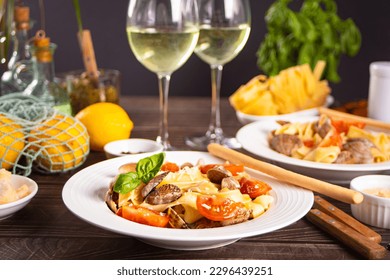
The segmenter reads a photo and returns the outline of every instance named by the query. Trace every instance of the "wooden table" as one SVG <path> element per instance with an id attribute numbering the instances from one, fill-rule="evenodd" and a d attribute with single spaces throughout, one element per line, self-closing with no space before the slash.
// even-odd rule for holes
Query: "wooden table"
<path id="1" fill-rule="evenodd" d="M 301 259 L 361 259 L 362 257 L 326 233 L 314 226 L 305 218 L 285 228 L 263 235 L 243 239 L 233 244 L 215 249 L 199 251 L 179 251 L 157 248 L 143 243 L 133 238 L 113 233 L 96 227 L 78 218 L 67 209 L 62 200 L 61 193 L 63 185 L 76 171 L 105 159 L 105 154 L 97 152 L 92 152 L 83 166 L 77 170 L 62 175 L 45 175 L 34 172 L 30 177 L 39 184 L 39 192 L 29 205 L 8 219 L 0 221 L 0 259 L 19 259 L 23 260 L 32 259 L 271 259 L 278 260 Z M 171 98 L 169 102 L 170 110 L 169 120 L 171 144 L 180 149 L 188 149 L 184 143 L 184 137 L 188 135 L 205 133 L 209 120 L 210 102 L 208 98 Z M 122 98 L 121 103 L 136 124 L 131 137 L 138 137 L 154 139 L 158 132 L 158 97 L 128 97 Z M 221 116 L 223 129 L 227 134 L 234 135 L 240 127 L 233 110 L 225 99 L 221 101 Z M 390 241 L 390 230 L 380 229 L 374 229 L 381 234 L 383 240 L 381 244 L 385 247 Z M 349 205 L 328 199 L 333 203 L 346 212 L 350 212 Z M 385 258 L 390 260 L 390 252 Z"/>

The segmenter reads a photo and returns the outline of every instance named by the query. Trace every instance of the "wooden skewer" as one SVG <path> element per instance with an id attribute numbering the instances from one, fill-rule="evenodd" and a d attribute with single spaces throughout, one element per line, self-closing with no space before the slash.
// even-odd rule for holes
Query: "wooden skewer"
<path id="1" fill-rule="evenodd" d="M 345 224 L 324 213 L 320 210 L 316 209 L 311 209 L 306 216 L 307 219 L 322 229 L 335 237 L 350 247 L 364 256 L 369 259 L 381 259 L 385 257 L 387 253 L 386 248 L 371 240 L 366 237 Z"/>
<path id="2" fill-rule="evenodd" d="M 359 192 L 347 188 L 332 184 L 290 171 L 266 162 L 261 161 L 218 144 L 213 143 L 208 145 L 208 151 L 212 154 L 233 163 L 246 165 L 245 166 L 262 172 L 285 182 L 310 190 L 326 195 L 340 201 L 352 204 L 357 204 L 363 202 L 363 195 Z"/>
<path id="3" fill-rule="evenodd" d="M 78 32 L 78 37 L 83 59 L 84 65 L 89 76 L 94 79 L 97 80 L 99 75 L 93 46 L 91 34 L 89 30 L 85 29 L 80 32 Z"/>
<path id="4" fill-rule="evenodd" d="M 381 235 L 376 232 L 367 226 L 363 224 L 327 201 L 319 196 L 315 196 L 313 208 L 315 208 L 328 215 L 345 224 L 351 228 L 358 232 L 373 242 L 380 243 L 382 239 Z"/>
<path id="5" fill-rule="evenodd" d="M 390 123 L 382 122 L 384 121 L 375 120 L 370 118 L 358 116 L 347 113 L 342 112 L 335 110 L 323 107 L 319 107 L 318 110 L 320 114 L 324 114 L 330 116 L 328 117 L 342 118 L 346 120 L 353 121 L 357 121 L 366 123 L 367 126 L 369 126 L 377 128 L 390 130 Z"/>
<path id="6" fill-rule="evenodd" d="M 88 76 L 93 83 L 96 88 L 100 90 L 98 91 L 99 95 L 99 99 L 102 103 L 106 101 L 106 96 L 104 87 L 99 80 L 99 73 L 96 61 L 93 44 L 91 35 L 90 30 L 84 29 L 78 32 L 78 37 L 83 59 L 84 65 Z"/>

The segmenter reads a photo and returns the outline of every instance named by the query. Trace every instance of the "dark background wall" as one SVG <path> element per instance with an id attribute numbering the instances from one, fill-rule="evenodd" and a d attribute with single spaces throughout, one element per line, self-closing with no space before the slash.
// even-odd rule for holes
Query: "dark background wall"
<path id="1" fill-rule="evenodd" d="M 84 28 L 91 29 L 97 61 L 99 67 L 118 69 L 122 74 L 122 95 L 157 95 L 157 79 L 154 74 L 145 69 L 134 57 L 128 44 L 125 30 L 128 0 L 80 0 Z M 370 1 L 356 0 L 337 0 L 339 14 L 342 19 L 349 17 L 353 18 L 362 33 L 362 47 L 358 55 L 354 58 L 342 57 L 339 70 L 342 81 L 338 84 L 331 84 L 333 95 L 341 102 L 360 99 L 368 96 L 369 66 L 370 62 L 380 60 L 390 60 L 390 0 L 374 0 Z M 45 0 L 45 28 L 48 35 L 58 46 L 55 56 L 56 73 L 83 68 L 80 51 L 76 37 L 77 27 L 73 6 L 71 0 Z M 252 30 L 249 40 L 243 51 L 231 62 L 225 66 L 223 75 L 222 96 L 228 96 L 254 76 L 261 73 L 256 64 L 256 52 L 266 33 L 264 18 L 265 12 L 274 0 L 250 0 L 252 11 Z M 193 54 L 186 64 L 172 75 L 170 96 L 206 96 L 210 96 L 210 78 L 209 67 Z M 23 2 L 31 7 L 31 16 L 36 22 L 33 31 L 41 27 L 38 0 L 26 0 Z M 295 5 L 300 5 L 301 1 L 294 0 Z"/>

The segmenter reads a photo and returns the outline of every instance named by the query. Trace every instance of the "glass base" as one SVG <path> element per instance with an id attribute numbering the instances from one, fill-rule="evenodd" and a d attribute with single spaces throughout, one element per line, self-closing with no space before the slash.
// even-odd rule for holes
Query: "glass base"
<path id="1" fill-rule="evenodd" d="M 207 146 L 211 143 L 217 143 L 232 149 L 238 149 L 242 148 L 242 145 L 238 142 L 236 138 L 232 137 L 227 137 L 223 135 L 219 135 L 219 137 L 214 136 L 206 133 L 207 134 L 202 136 L 186 137 L 185 140 L 185 144 L 194 149 L 200 150 L 207 151 Z"/>
<path id="2" fill-rule="evenodd" d="M 159 135 L 156 139 L 156 143 L 157 142 L 163 146 L 163 151 L 176 151 L 177 149 L 171 145 L 169 141 L 168 140 L 164 141 L 163 142 L 161 138 Z"/>

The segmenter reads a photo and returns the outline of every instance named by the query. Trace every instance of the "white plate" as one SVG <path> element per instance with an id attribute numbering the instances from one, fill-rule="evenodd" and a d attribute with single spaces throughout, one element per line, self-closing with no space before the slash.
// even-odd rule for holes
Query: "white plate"
<path id="1" fill-rule="evenodd" d="M 370 174 L 390 174 L 390 162 L 377 163 L 371 164 L 334 164 L 320 163 L 293 158 L 279 153 L 271 149 L 268 142 L 268 136 L 271 131 L 276 129 L 281 126 L 274 121 L 264 121 L 254 122 L 244 126 L 238 131 L 236 137 L 244 149 L 266 160 L 289 170 L 315 178 L 337 184 L 348 184 L 355 177 Z M 284 120 L 294 122 L 310 122 L 319 119 L 316 116 L 281 118 Z"/>
<path id="2" fill-rule="evenodd" d="M 158 247 L 181 250 L 199 250 L 220 247 L 234 242 L 242 238 L 263 234 L 288 226 L 301 218 L 309 211 L 313 203 L 313 192 L 280 182 L 259 172 L 248 170 L 249 174 L 267 182 L 273 187 L 271 194 L 274 198 L 274 202 L 266 213 L 256 219 L 239 224 L 225 227 L 208 229 L 189 229 L 191 230 L 152 227 L 132 222 L 115 215 L 106 205 L 104 199 L 109 183 L 117 173 L 118 167 L 125 163 L 134 162 L 151 154 L 133 155 L 106 160 L 81 170 L 69 179 L 64 186 L 62 194 L 65 205 L 78 217 L 96 226 L 118 233 L 134 237 L 144 242 Z M 221 160 L 205 152 L 176 151 L 174 152 L 166 152 L 166 159 L 180 164 L 186 162 L 196 163 L 201 158 L 207 163 L 221 162 Z"/>
<path id="3" fill-rule="evenodd" d="M 246 114 L 239 111 L 236 111 L 236 115 L 240 123 L 244 124 L 244 125 L 252 122 L 259 121 L 268 121 L 287 118 L 290 117 L 299 117 L 310 116 L 314 116 L 318 115 L 318 111 L 317 108 L 311 108 L 313 109 L 309 109 L 298 111 L 293 113 L 277 115 L 267 115 L 263 116 Z M 332 96 L 328 96 L 326 100 L 326 104 L 323 106 L 328 107 L 334 102 L 334 98 Z"/>

